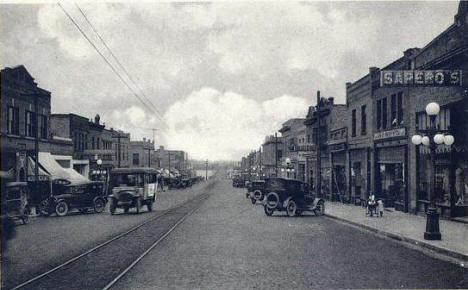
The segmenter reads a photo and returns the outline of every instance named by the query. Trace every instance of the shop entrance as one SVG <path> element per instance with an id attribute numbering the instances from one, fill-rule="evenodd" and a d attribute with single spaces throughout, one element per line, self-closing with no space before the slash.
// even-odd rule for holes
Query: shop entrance
<path id="1" fill-rule="evenodd" d="M 378 182 L 377 187 L 376 198 L 380 198 L 384 200 L 385 207 L 394 207 L 398 210 L 404 210 L 405 204 L 405 188 L 404 163 L 378 163 L 379 169 L 377 178 Z"/>

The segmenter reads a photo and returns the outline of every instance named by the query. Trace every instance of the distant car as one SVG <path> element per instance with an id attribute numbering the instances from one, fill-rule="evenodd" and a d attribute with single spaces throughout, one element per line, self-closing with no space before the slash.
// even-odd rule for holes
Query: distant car
<path id="1" fill-rule="evenodd" d="M 243 183 L 244 183 L 243 179 L 242 179 L 239 177 L 234 177 L 232 183 L 233 187 L 243 187 Z"/>
<path id="2" fill-rule="evenodd" d="M 316 198 L 314 194 L 309 189 L 309 185 L 301 181 L 279 178 L 269 178 L 265 184 L 265 188 L 266 196 L 264 200 L 264 211 L 267 216 L 271 216 L 276 211 L 285 211 L 289 217 L 300 215 L 303 211 L 313 211 L 317 215 L 323 215 L 325 212 L 325 201 L 321 198 Z"/>
<path id="3" fill-rule="evenodd" d="M 246 197 L 251 199 L 252 204 L 254 204 L 258 201 L 262 201 L 264 199 L 265 193 L 264 195 L 265 180 L 254 180 L 248 184 L 247 189 Z"/>
<path id="4" fill-rule="evenodd" d="M 104 211 L 107 200 L 104 191 L 104 182 L 98 181 L 72 182 L 65 180 L 55 180 L 53 183 L 52 195 L 48 198 L 42 201 L 40 207 L 40 211 L 44 214 L 49 215 L 54 213 L 58 216 L 62 217 L 67 215 L 70 210 L 74 208 L 79 210 L 80 212 L 85 213 L 92 210 L 96 213 L 100 213 Z"/>

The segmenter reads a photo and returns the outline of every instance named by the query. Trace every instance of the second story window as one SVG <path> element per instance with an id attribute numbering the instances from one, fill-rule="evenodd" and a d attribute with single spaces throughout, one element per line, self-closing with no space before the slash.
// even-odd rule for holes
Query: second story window
<path id="1" fill-rule="evenodd" d="M 397 98 L 397 121 L 399 125 L 403 123 L 403 110 L 402 97 L 402 92 L 399 92 Z"/>
<path id="2" fill-rule="evenodd" d="M 47 116 L 45 115 L 40 115 L 40 138 L 47 139 L 48 135 L 47 128 L 48 127 Z"/>
<path id="3" fill-rule="evenodd" d="M 382 121 L 381 123 L 382 117 L 382 101 L 380 100 L 377 101 L 376 114 L 376 125 L 377 129 L 380 129 L 381 127 Z"/>
<path id="4" fill-rule="evenodd" d="M 391 126 L 393 127 L 397 125 L 397 118 L 396 101 L 396 96 L 397 95 L 393 94 L 391 96 Z"/>
<path id="5" fill-rule="evenodd" d="M 15 107 L 10 106 L 8 107 L 7 116 L 7 132 L 8 134 L 19 135 L 19 109 Z"/>
<path id="6" fill-rule="evenodd" d="M 356 135 L 356 109 L 353 109 L 352 112 L 352 136 L 355 137 Z"/>
<path id="7" fill-rule="evenodd" d="M 36 121 L 35 113 L 30 111 L 26 111 L 25 116 L 25 135 L 29 137 L 36 137 L 37 134 Z"/>
<path id="8" fill-rule="evenodd" d="M 382 101 L 382 129 L 386 129 L 387 127 L 387 98 L 383 98 Z"/>
<path id="9" fill-rule="evenodd" d="M 361 108 L 361 135 L 365 135 L 366 134 L 367 120 L 366 109 L 366 105 L 362 105 Z"/>
<path id="10" fill-rule="evenodd" d="M 139 166 L 139 154 L 137 153 L 133 153 L 133 166 Z"/>

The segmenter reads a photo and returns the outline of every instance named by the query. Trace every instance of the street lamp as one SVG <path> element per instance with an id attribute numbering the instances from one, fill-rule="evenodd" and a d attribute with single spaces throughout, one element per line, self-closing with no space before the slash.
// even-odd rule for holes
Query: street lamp
<path id="1" fill-rule="evenodd" d="M 424 239 L 429 240 L 441 240 L 441 234 L 439 228 L 439 215 L 435 206 L 435 150 L 437 146 L 444 144 L 448 146 L 452 145 L 454 142 L 454 137 L 445 130 L 445 134 L 436 127 L 435 120 L 440 111 L 440 107 L 438 103 L 432 102 L 426 106 L 426 112 L 430 119 L 430 124 L 429 128 L 422 130 L 418 130 L 425 135 L 424 136 L 417 134 L 412 136 L 411 140 L 414 145 L 423 145 L 428 147 L 430 152 L 431 167 L 430 169 L 429 204 L 426 214 L 427 215 L 426 226 L 426 230 L 424 234 Z"/>

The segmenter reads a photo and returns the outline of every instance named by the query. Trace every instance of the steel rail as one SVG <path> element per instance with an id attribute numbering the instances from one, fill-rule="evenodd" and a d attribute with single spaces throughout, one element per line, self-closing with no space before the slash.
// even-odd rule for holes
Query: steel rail
<path id="1" fill-rule="evenodd" d="M 154 248 L 167 237 L 168 237 L 170 233 L 176 229 L 181 223 L 185 221 L 185 219 L 199 209 L 202 205 L 202 203 L 200 202 L 201 203 L 192 210 L 187 213 L 181 218 L 162 236 L 156 241 L 135 260 L 126 268 L 110 282 L 103 288 L 103 290 L 107 290 L 111 288 L 113 286 L 138 263 Z M 208 197 L 209 196 L 202 198 L 200 201 L 205 201 Z"/>
<path id="2" fill-rule="evenodd" d="M 16 290 L 24 287 L 30 284 L 47 276 L 52 273 L 57 271 L 70 264 L 86 256 L 107 245 L 116 240 L 128 235 L 133 232 L 147 224 L 167 214 L 171 211 L 181 207 L 185 205 L 206 194 L 207 193 L 196 196 L 175 207 L 170 208 L 155 216 L 146 220 L 142 223 L 114 237 L 104 242 L 99 244 L 92 248 L 60 264 L 51 269 L 36 276 L 10 289 L 12 290 Z M 201 200 L 207 199 L 202 197 Z M 194 211 L 188 212 L 190 213 Z"/>

